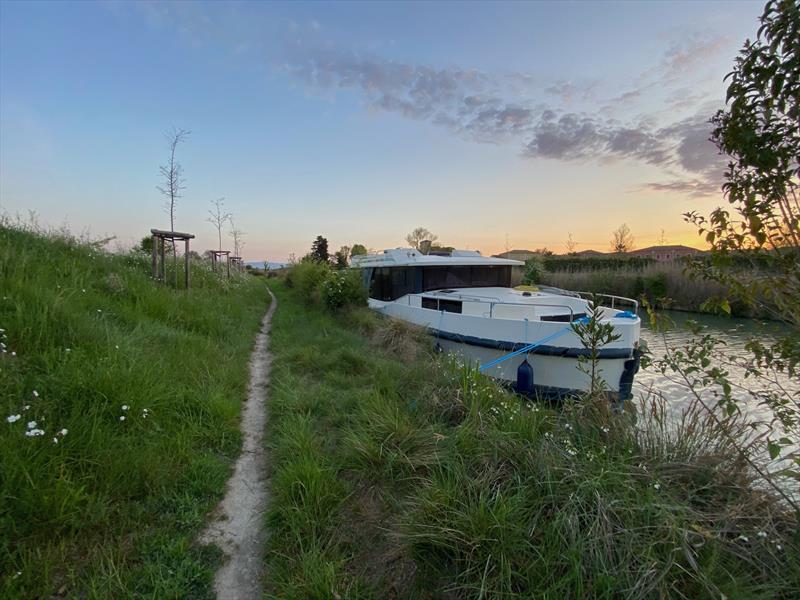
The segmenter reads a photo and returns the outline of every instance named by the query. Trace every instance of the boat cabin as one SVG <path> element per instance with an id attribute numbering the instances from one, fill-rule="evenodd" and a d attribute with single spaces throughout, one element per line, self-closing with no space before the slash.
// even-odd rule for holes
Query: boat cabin
<path id="1" fill-rule="evenodd" d="M 386 302 L 390 302 L 407 295 L 442 290 L 454 290 L 464 288 L 511 288 L 520 283 L 522 262 L 512 260 L 484 257 L 477 251 L 454 250 L 449 256 L 426 255 L 412 249 L 385 250 L 382 254 L 353 257 L 353 266 L 364 270 L 364 280 L 368 288 L 370 298 Z M 444 300 L 425 299 L 427 303 L 434 302 L 446 304 Z M 443 307 L 424 306 L 442 311 Z"/>

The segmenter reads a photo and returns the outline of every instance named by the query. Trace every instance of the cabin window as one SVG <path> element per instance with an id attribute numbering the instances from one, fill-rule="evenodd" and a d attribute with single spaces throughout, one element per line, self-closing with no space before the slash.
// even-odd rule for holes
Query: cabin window
<path id="1" fill-rule="evenodd" d="M 511 266 L 502 266 L 448 266 L 424 267 L 422 278 L 422 291 L 426 291 L 450 288 L 479 287 L 511 287 Z"/>
<path id="2" fill-rule="evenodd" d="M 439 299 L 439 310 L 442 311 L 456 313 L 462 313 L 462 302 L 453 300 L 445 300 Z"/>
<path id="3" fill-rule="evenodd" d="M 462 313 L 462 302 L 456 300 L 440 299 L 428 297 L 423 297 L 421 302 L 422 308 L 426 308 L 429 309 L 455 313 Z"/>
<path id="4" fill-rule="evenodd" d="M 391 301 L 401 297 L 407 294 L 414 293 L 414 268 L 410 267 L 396 267 L 392 268 L 375 268 L 372 277 L 370 287 L 370 298 L 385 301 Z"/>

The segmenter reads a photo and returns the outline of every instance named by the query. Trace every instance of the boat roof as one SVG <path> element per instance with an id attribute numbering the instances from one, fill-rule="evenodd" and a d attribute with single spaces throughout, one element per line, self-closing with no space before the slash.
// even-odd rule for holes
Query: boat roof
<path id="1" fill-rule="evenodd" d="M 483 257 L 479 251 L 463 250 L 454 250 L 447 255 L 424 254 L 413 248 L 397 248 L 395 249 L 387 249 L 380 253 L 355 256 L 351 257 L 351 266 L 355 268 L 415 266 L 520 266 L 525 264 L 521 261 L 492 257 Z"/>

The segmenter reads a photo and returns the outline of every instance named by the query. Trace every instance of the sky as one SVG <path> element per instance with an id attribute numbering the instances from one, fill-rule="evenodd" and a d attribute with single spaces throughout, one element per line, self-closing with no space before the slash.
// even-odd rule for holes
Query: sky
<path id="1" fill-rule="evenodd" d="M 211 200 L 221 197 L 245 236 L 245 259 L 281 261 L 307 253 L 316 235 L 326 236 L 332 249 L 357 242 L 378 250 L 405 245 L 404 236 L 416 226 L 427 227 L 447 245 L 496 253 L 508 248 L 549 248 L 561 253 L 570 234 L 579 249 L 609 250 L 613 230 L 627 222 L 639 248 L 665 241 L 702 247 L 702 241 L 681 215 L 688 211 L 708 212 L 725 201 L 719 191 L 726 162 L 709 140 L 709 118 L 725 104 L 725 79 L 744 40 L 756 34 L 761 2 L 466 2 L 414 3 L 118 2 L 22 2 L 0 2 L 0 211 L 25 218 L 33 210 L 41 223 L 95 236 L 117 236 L 117 245 L 129 247 L 153 228 L 169 228 L 158 168 L 169 158 L 165 134 L 177 127 L 192 132 L 177 151 L 187 186 L 178 202 L 175 229 L 197 234 L 196 250 L 216 247 L 216 230 L 206 221 Z"/>

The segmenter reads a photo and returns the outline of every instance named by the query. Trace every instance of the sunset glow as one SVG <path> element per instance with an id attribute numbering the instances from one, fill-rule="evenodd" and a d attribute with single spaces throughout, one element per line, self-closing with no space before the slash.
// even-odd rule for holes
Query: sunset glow
<path id="1" fill-rule="evenodd" d="M 708 140 L 710 116 L 723 105 L 726 76 L 743 41 L 756 29 L 760 5 L 752 2 L 570 3 L 409 3 L 387 4 L 159 2 L 3 3 L 0 8 L 0 208 L 10 214 L 35 211 L 43 223 L 117 237 L 124 247 L 168 221 L 158 191 L 158 167 L 167 159 L 163 133 L 175 125 L 192 131 L 179 153 L 187 181 L 175 228 L 196 233 L 199 248 L 215 247 L 216 232 L 206 221 L 210 201 L 222 196 L 246 235 L 245 258 L 279 260 L 306 253 L 315 235 L 325 235 L 333 248 L 358 243 L 377 249 L 403 245 L 405 234 L 416 226 L 426 226 L 446 244 L 494 253 L 510 248 L 549 248 L 561 253 L 570 232 L 580 249 L 609 250 L 612 229 L 629 223 L 638 248 L 665 242 L 702 247 L 702 241 L 680 215 L 690 209 L 705 212 L 724 202 L 719 190 L 725 161 Z"/>

